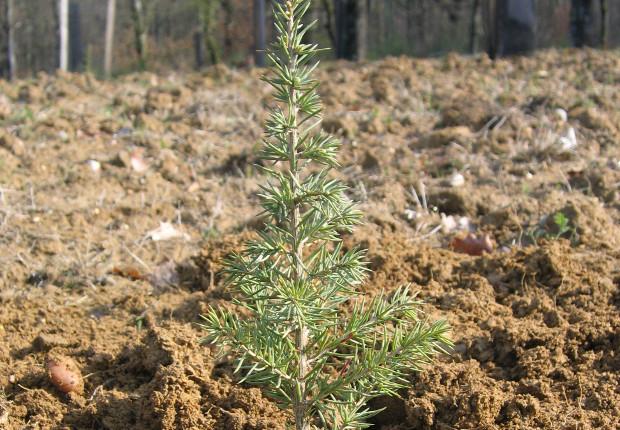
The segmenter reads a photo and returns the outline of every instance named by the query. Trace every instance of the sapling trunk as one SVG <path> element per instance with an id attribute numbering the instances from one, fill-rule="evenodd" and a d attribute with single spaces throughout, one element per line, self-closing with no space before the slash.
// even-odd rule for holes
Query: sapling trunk
<path id="1" fill-rule="evenodd" d="M 298 373 L 296 382 L 297 388 L 293 401 L 293 408 L 297 430 L 305 430 L 309 428 L 306 421 L 306 391 L 305 378 L 308 371 L 307 367 L 306 350 L 308 339 L 308 331 L 304 322 L 300 321 L 295 333 L 296 346 L 299 353 Z M 298 193 L 299 176 L 297 159 L 298 133 L 297 129 L 298 125 L 297 91 L 293 85 L 289 89 L 290 104 L 288 106 L 288 114 L 291 123 L 291 127 L 288 133 L 289 175 L 290 176 L 289 185 L 293 195 Z M 299 222 L 300 212 L 299 203 L 292 199 L 290 211 L 291 215 L 289 229 L 291 240 L 290 248 L 293 264 L 293 283 L 301 282 L 303 267 L 303 244 L 299 239 Z M 297 71 L 297 55 L 293 45 L 292 36 L 295 25 L 292 14 L 288 22 L 287 31 L 289 35 L 289 41 L 287 48 L 291 59 L 290 64 L 291 75 L 295 75 Z"/>
<path id="2" fill-rule="evenodd" d="M 265 79 L 273 88 L 278 105 L 270 111 L 261 157 L 269 183 L 261 187 L 262 206 L 271 219 L 257 240 L 250 241 L 243 253 L 233 255 L 227 264 L 228 281 L 235 290 L 234 303 L 246 309 L 250 316 L 244 319 L 225 309 L 211 309 L 204 318 L 208 341 L 219 345 L 221 354 L 233 353 L 236 357 L 235 372 L 242 375 L 241 382 L 262 385 L 266 394 L 291 413 L 296 430 L 312 430 L 318 425 L 331 430 L 352 430 L 368 428 L 367 419 L 377 413 L 366 406 L 368 400 L 381 395 L 394 395 L 406 385 L 406 374 L 429 362 L 432 356 L 451 343 L 446 337 L 447 325 L 440 321 L 429 325 L 417 317 L 418 302 L 407 288 L 399 288 L 389 298 L 382 294 L 370 300 L 365 300 L 357 290 L 366 277 L 367 270 L 362 250 L 344 250 L 338 233 L 351 231 L 360 221 L 361 214 L 345 195 L 346 187 L 328 176 L 329 169 L 337 166 L 338 140 L 318 131 L 322 109 L 317 90 L 318 82 L 311 77 L 317 64 L 311 62 L 319 48 L 303 42 L 310 27 L 303 24 L 303 16 L 310 7 L 310 0 L 287 0 L 274 3 L 277 39 L 268 55 L 274 76 Z M 311 163 L 324 167 L 319 173 L 312 173 L 307 168 Z M 345 303 L 353 306 L 347 315 L 342 314 Z"/>

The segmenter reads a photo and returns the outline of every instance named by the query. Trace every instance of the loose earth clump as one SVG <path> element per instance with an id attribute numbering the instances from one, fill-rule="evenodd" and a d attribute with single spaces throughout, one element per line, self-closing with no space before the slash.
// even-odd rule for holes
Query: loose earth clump
<path id="1" fill-rule="evenodd" d="M 617 70 L 620 66 L 618 53 L 587 51 L 542 52 L 530 58 L 490 63 L 483 57 L 436 60 L 387 59 L 376 63 L 326 65 L 318 74 L 346 79 L 347 86 L 329 84 L 322 88 L 329 125 L 345 139 L 338 178 L 350 185 L 368 221 L 345 241 L 368 248 L 373 275 L 363 291 L 368 295 L 409 282 L 421 294 L 429 320 L 446 316 L 453 328 L 454 353 L 412 378 L 401 399 L 381 398 L 376 403 L 388 409 L 373 420 L 378 429 L 609 429 L 620 426 L 620 206 L 619 195 L 620 165 Z M 10 430 L 28 428 L 244 429 L 283 429 L 284 415 L 256 389 L 234 383 L 230 361 L 215 359 L 209 347 L 199 345 L 202 332 L 195 324 L 209 306 L 231 306 L 219 273 L 222 257 L 237 249 L 261 227 L 255 193 L 263 179 L 252 165 L 266 112 L 259 102 L 271 98 L 256 72 L 220 70 L 218 75 L 171 76 L 131 75 L 109 83 L 78 75 L 42 76 L 34 82 L 0 83 L 0 250 L 0 427 Z M 69 357 L 82 375 L 84 392 L 63 394 L 48 377 L 47 357 Z M 471 256 L 449 248 L 454 238 L 470 232 L 494 240 L 493 251 Z M 567 151 L 560 139 L 573 127 L 578 146 Z M 475 112 L 458 114 L 463 99 L 475 99 Z M 563 212 L 569 230 L 560 236 L 554 218 Z M 166 227 L 152 234 L 168 221 L 176 234 Z M 456 172 L 465 180 L 453 181 Z"/>

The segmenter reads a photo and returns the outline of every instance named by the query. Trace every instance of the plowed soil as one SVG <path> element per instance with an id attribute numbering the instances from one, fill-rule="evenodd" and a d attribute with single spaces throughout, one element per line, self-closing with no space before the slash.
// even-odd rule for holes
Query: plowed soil
<path id="1" fill-rule="evenodd" d="M 373 422 L 381 430 L 432 429 L 620 429 L 620 53 L 587 51 L 542 52 L 533 57 L 491 62 L 487 58 L 450 56 L 435 60 L 395 58 L 367 64 L 330 63 L 319 71 L 326 108 L 325 128 L 342 136 L 341 170 L 335 174 L 346 182 L 366 215 L 366 223 L 345 239 L 345 245 L 360 244 L 368 249 L 373 275 L 362 291 L 369 295 L 410 282 L 427 304 L 423 308 L 428 318 L 446 318 L 453 327 L 454 350 L 425 371 L 413 375 L 401 398 L 379 398 L 375 406 L 387 407 Z M 222 258 L 243 243 L 261 224 L 256 191 L 264 179 L 254 166 L 270 91 L 259 79 L 260 72 L 214 68 L 203 74 L 177 76 L 131 75 L 106 83 L 85 75 L 38 76 L 36 80 L 0 84 L 0 429 L 220 429 L 233 430 L 284 429 L 288 417 L 256 389 L 235 382 L 229 359 L 214 360 L 214 351 L 201 343 L 200 314 L 209 306 L 226 306 L 231 301 L 219 273 Z M 52 385 L 45 369 L 46 357 L 53 355 L 73 358 L 84 378 L 84 394 L 64 394 Z M 476 257 L 451 248 L 454 239 L 469 233 L 492 238 L 494 251 Z"/>

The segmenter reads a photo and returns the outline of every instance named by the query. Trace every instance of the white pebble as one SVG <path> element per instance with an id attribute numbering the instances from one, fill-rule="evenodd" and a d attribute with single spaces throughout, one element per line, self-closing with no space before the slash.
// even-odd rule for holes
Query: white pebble
<path id="1" fill-rule="evenodd" d="M 460 187 L 464 185 L 465 183 L 465 179 L 463 175 L 459 173 L 454 173 L 451 177 L 449 182 L 452 187 Z"/>
<path id="2" fill-rule="evenodd" d="M 561 108 L 559 108 L 555 110 L 555 113 L 558 118 L 559 119 L 563 122 L 565 122 L 568 120 L 568 116 L 567 111 Z"/>
<path id="3" fill-rule="evenodd" d="M 91 160 L 93 159 L 89 160 L 88 159 L 87 163 L 91 170 L 96 173 L 100 171 L 101 167 L 101 163 L 96 160 Z"/>

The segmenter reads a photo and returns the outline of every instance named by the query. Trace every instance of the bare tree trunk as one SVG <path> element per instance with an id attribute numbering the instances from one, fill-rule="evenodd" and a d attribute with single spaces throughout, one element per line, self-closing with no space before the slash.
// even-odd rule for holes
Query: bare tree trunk
<path id="1" fill-rule="evenodd" d="M 69 55 L 69 0 L 59 0 L 58 5 L 59 27 L 60 49 L 59 68 L 64 71 L 68 71 Z"/>
<path id="2" fill-rule="evenodd" d="M 367 57 L 368 47 L 368 11 L 369 5 L 367 0 L 336 0 L 335 4 L 336 20 L 337 57 L 352 60 L 362 60 Z"/>
<path id="3" fill-rule="evenodd" d="M 573 44 L 576 47 L 581 48 L 585 46 L 592 46 L 596 45 L 596 38 L 594 30 L 594 21 L 593 17 L 594 11 L 592 0 L 571 0 L 571 36 Z"/>
<path id="4" fill-rule="evenodd" d="M 490 58 L 495 59 L 498 55 L 500 41 L 499 36 L 502 24 L 501 15 L 498 4 L 498 0 L 484 0 L 482 9 L 483 21 L 483 26 L 485 35 L 486 47 L 487 52 Z"/>
<path id="5" fill-rule="evenodd" d="M 608 27 L 609 29 L 608 14 L 609 10 L 608 5 L 608 0 L 600 0 L 601 20 L 601 46 L 606 50 L 608 46 L 609 32 Z"/>
<path id="6" fill-rule="evenodd" d="M 337 58 L 352 60 L 356 58 L 358 54 L 358 11 L 361 5 L 357 2 L 362 0 L 335 0 L 336 39 L 336 54 Z"/>
<path id="7" fill-rule="evenodd" d="M 215 30 L 216 12 L 217 6 L 215 0 L 202 0 L 202 9 L 201 13 L 202 29 L 205 40 L 205 44 L 212 64 L 220 64 L 220 53 L 214 30 Z"/>
<path id="8" fill-rule="evenodd" d="M 15 9 L 14 0 L 6 0 L 4 6 L 5 21 L 4 34 L 6 34 L 6 43 L 5 52 L 6 56 L 5 75 L 9 80 L 15 78 L 17 73 L 16 48 L 14 25 L 14 15 Z"/>
<path id="9" fill-rule="evenodd" d="M 471 54 L 475 54 L 477 51 L 477 45 L 479 22 L 480 0 L 474 0 L 471 13 L 470 22 L 469 46 L 469 50 Z"/>
<path id="10" fill-rule="evenodd" d="M 110 77 L 112 72 L 113 50 L 114 34 L 115 24 L 116 4 L 116 0 L 108 0 L 107 11 L 105 41 L 104 66 L 104 72 L 106 77 Z"/>
<path id="11" fill-rule="evenodd" d="M 368 22 L 370 5 L 369 4 L 370 0 L 358 0 L 357 4 L 356 33 L 356 44 L 357 52 L 356 56 L 358 61 L 366 60 L 368 55 Z"/>
<path id="12" fill-rule="evenodd" d="M 346 44 L 344 41 L 343 32 L 344 32 L 343 27 L 346 26 L 342 23 L 345 19 L 346 15 L 343 11 L 344 7 L 343 2 L 344 0 L 334 0 L 335 34 L 335 42 L 336 40 L 335 48 L 336 58 L 347 58 L 344 54 L 344 48 Z"/>
<path id="13" fill-rule="evenodd" d="M 8 58 L 8 31 L 7 8 L 7 0 L 0 0 L 0 79 L 4 78 L 8 78 L 9 73 Z"/>
<path id="14" fill-rule="evenodd" d="M 407 50 L 407 54 L 411 55 L 415 55 L 415 51 L 416 47 L 414 41 L 418 41 L 420 40 L 415 33 L 417 31 L 424 33 L 424 29 L 420 27 L 420 21 L 417 17 L 418 13 L 414 13 L 415 6 L 414 1 L 408 0 L 405 5 L 404 13 L 406 18 L 405 21 L 405 27 L 403 31 L 406 36 L 407 41 L 413 41 L 407 44 L 409 49 Z"/>
<path id="15" fill-rule="evenodd" d="M 334 5 L 332 0 L 322 0 L 322 4 L 326 15 L 325 28 L 327 32 L 331 42 L 333 49 L 337 49 L 337 39 L 336 32 L 334 28 Z"/>
<path id="16" fill-rule="evenodd" d="M 232 0 L 222 0 L 222 6 L 224 13 L 224 50 L 229 56 L 233 51 L 233 43 L 234 37 L 233 33 L 235 20 L 235 7 Z"/>
<path id="17" fill-rule="evenodd" d="M 84 62 L 84 52 L 82 42 L 81 13 L 81 4 L 76 2 L 70 2 L 69 7 L 69 67 L 71 71 L 79 70 L 83 70 Z"/>
<path id="18" fill-rule="evenodd" d="M 265 0 L 254 0 L 255 37 L 255 65 L 259 67 L 265 67 L 266 63 L 265 57 L 266 41 L 266 31 L 265 26 L 266 22 L 265 5 Z"/>
<path id="19" fill-rule="evenodd" d="M 141 70 L 145 70 L 147 65 L 147 29 L 145 19 L 145 13 L 142 0 L 132 0 L 131 4 L 133 25 L 134 25 L 135 49 L 138 56 L 139 68 Z"/>
<path id="20" fill-rule="evenodd" d="M 195 59 L 196 69 L 201 70 L 205 65 L 205 53 L 204 40 L 204 36 L 201 30 L 196 30 L 193 36 L 193 40 Z"/>
<path id="21" fill-rule="evenodd" d="M 377 15 L 375 19 L 377 26 L 376 33 L 377 33 L 376 40 L 374 43 L 374 49 L 380 52 L 384 47 L 386 42 L 385 27 L 385 5 L 383 1 L 379 3 L 375 2 L 374 5 L 374 9 L 370 15 L 373 16 Z"/>
<path id="22" fill-rule="evenodd" d="M 312 35 L 311 40 L 315 41 L 315 44 L 318 39 L 319 30 L 320 18 L 320 9 L 316 2 L 315 2 L 311 8 L 310 15 L 310 23 L 314 22 L 315 24 L 313 29 L 312 30 Z"/>

